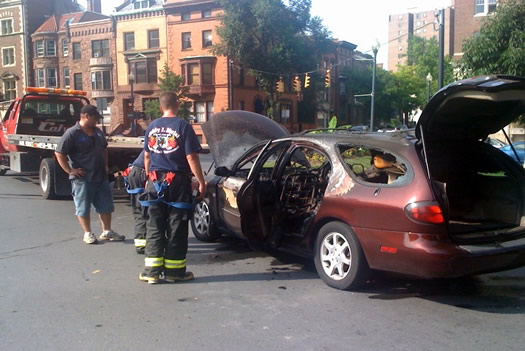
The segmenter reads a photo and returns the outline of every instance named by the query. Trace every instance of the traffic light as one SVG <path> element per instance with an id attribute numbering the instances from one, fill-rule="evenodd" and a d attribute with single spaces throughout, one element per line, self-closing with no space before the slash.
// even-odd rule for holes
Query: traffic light
<path id="1" fill-rule="evenodd" d="M 325 80 L 325 87 L 329 88 L 331 84 L 330 70 L 328 70 L 326 71 Z"/>
<path id="2" fill-rule="evenodd" d="M 304 87 L 307 88 L 308 88 L 310 84 L 310 77 L 308 73 L 307 72 L 305 76 L 305 80 Z"/>
<path id="3" fill-rule="evenodd" d="M 299 76 L 295 76 L 293 86 L 294 87 L 294 91 L 298 92 L 301 91 L 302 87 L 301 80 Z"/>
<path id="4" fill-rule="evenodd" d="M 280 93 L 283 93 L 284 91 L 284 82 L 281 76 L 278 81 L 276 83 L 276 91 Z"/>

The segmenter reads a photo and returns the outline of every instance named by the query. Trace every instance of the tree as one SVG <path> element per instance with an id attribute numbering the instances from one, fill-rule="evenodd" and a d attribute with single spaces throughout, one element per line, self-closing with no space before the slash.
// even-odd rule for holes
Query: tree
<path id="1" fill-rule="evenodd" d="M 310 16 L 311 0 L 288 0 L 286 5 L 280 0 L 219 0 L 225 12 L 221 25 L 217 30 L 220 40 L 212 49 L 213 54 L 225 56 L 247 67 L 256 78 L 259 88 L 267 93 L 269 97 L 269 111 L 270 117 L 276 114 L 279 94 L 276 90 L 276 83 L 282 76 L 285 80 L 292 77 L 297 73 L 310 72 L 316 68 L 321 56 L 329 44 L 329 33 L 318 18 Z"/>
<path id="2" fill-rule="evenodd" d="M 495 15 L 487 16 L 480 30 L 479 34 L 468 39 L 464 42 L 463 49 L 464 54 L 460 61 L 460 70 L 462 75 L 466 76 L 490 74 L 499 74 L 525 76 L 525 1 L 521 0 L 509 0 L 499 2 Z"/>
<path id="3" fill-rule="evenodd" d="M 170 91 L 176 94 L 179 102 L 178 116 L 187 120 L 190 115 L 191 102 L 187 101 L 189 88 L 184 85 L 184 79 L 183 77 L 172 72 L 166 63 L 165 63 L 159 78 L 159 87 L 162 92 Z M 158 99 L 145 101 L 145 112 L 151 119 L 155 119 L 161 117 L 160 104 Z"/>

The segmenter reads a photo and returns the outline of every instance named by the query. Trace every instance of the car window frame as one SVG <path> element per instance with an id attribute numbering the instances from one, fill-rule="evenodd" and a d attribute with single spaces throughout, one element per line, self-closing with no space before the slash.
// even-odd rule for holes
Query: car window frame
<path id="1" fill-rule="evenodd" d="M 386 149 L 381 146 L 377 146 L 365 143 L 341 142 L 335 143 L 335 150 L 334 150 L 348 175 L 354 180 L 358 183 L 365 186 L 377 188 L 396 188 L 403 187 L 409 184 L 413 181 L 414 177 L 414 172 L 413 167 L 406 157 L 401 156 L 399 153 L 391 151 L 391 149 Z M 381 183 L 368 182 L 358 177 L 351 169 L 349 165 L 345 162 L 339 149 L 339 147 L 344 145 L 355 147 L 365 147 L 369 149 L 374 149 L 389 153 L 396 157 L 396 160 L 401 163 L 405 164 L 407 170 L 405 175 L 399 178 L 405 177 L 404 179 L 400 179 L 393 182 L 389 184 Z"/>

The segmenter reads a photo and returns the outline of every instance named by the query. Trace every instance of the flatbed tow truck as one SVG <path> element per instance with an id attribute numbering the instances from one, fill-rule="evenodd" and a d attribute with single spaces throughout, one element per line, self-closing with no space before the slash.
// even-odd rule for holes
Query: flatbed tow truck
<path id="1" fill-rule="evenodd" d="M 23 97 L 15 99 L 11 104 L 0 124 L 0 175 L 4 175 L 8 170 L 19 172 L 38 174 L 43 198 L 48 199 L 71 195 L 71 186 L 67 175 L 58 164 L 54 156 L 54 152 L 62 135 L 66 129 L 74 125 L 80 119 L 80 109 L 89 102 L 84 91 L 42 88 L 34 88 L 28 87 Z M 111 172 L 117 172 L 125 169 L 138 155 L 143 147 L 144 137 L 120 137 L 107 137 L 108 143 L 109 167 Z"/>

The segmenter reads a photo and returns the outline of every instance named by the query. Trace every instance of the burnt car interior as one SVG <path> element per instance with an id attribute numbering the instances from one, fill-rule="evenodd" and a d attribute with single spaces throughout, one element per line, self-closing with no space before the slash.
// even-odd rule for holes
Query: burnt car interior
<path id="1" fill-rule="evenodd" d="M 314 217 L 318 210 L 322 201 L 324 193 L 328 183 L 331 166 L 327 156 L 315 149 L 304 146 L 299 146 L 293 151 L 284 162 L 284 166 L 280 180 L 280 192 L 278 206 L 278 221 L 282 231 L 288 234 L 301 234 Z"/>
<path id="2" fill-rule="evenodd" d="M 338 148 L 344 162 L 355 176 L 359 179 L 366 182 L 381 184 L 392 184 L 399 183 L 407 173 L 407 167 L 405 163 L 401 162 L 390 152 L 384 150 L 364 146 L 344 145 L 339 145 Z"/>
<path id="3" fill-rule="evenodd" d="M 497 235 L 497 228 L 500 233 L 505 232 L 509 234 L 523 232 L 525 228 L 524 218 L 525 186 L 525 179 L 519 169 L 515 169 L 511 159 L 506 160 L 506 156 L 496 149 L 480 141 L 474 145 L 448 143 L 434 148 L 428 148 L 427 152 L 430 172 L 434 180 L 445 184 L 443 197 L 448 201 L 449 228 L 452 234 L 462 234 L 463 239 L 470 236 L 465 233 L 474 232 L 480 235 L 479 231 L 486 231 L 485 236 Z"/>

